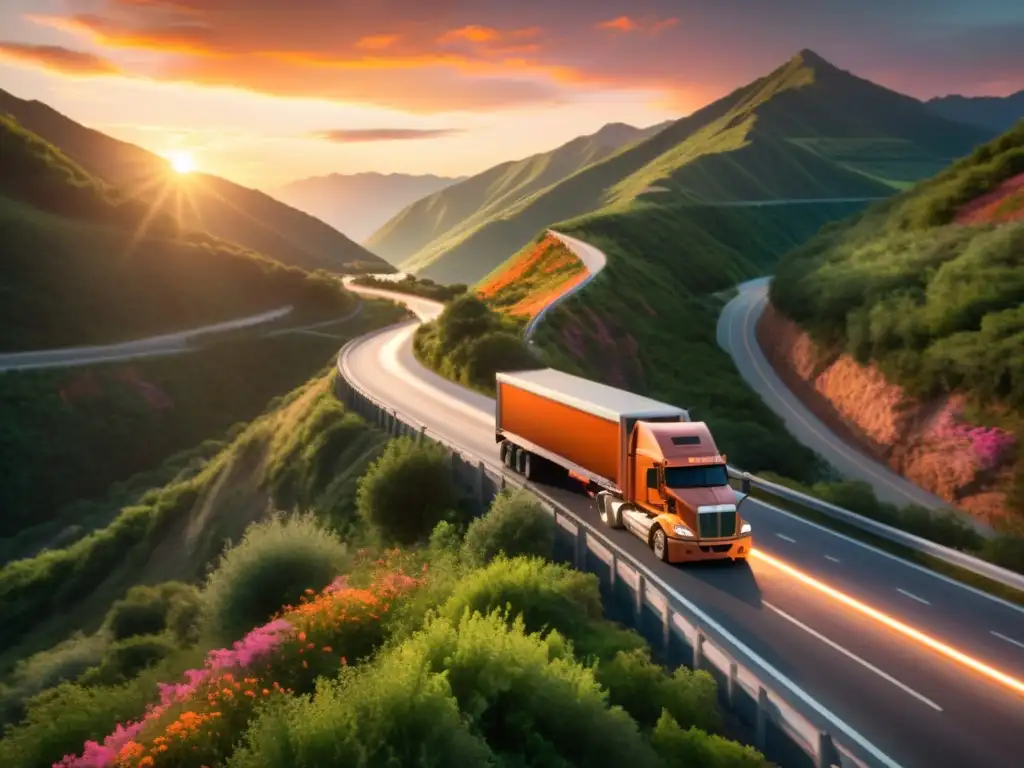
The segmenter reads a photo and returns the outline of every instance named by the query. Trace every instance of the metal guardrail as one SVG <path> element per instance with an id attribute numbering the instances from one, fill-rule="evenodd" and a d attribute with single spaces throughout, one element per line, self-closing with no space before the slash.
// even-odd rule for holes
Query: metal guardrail
<path id="1" fill-rule="evenodd" d="M 942 561 L 1011 588 L 1024 591 L 1024 575 L 1012 571 L 952 548 L 944 546 L 787 487 L 764 479 L 730 466 L 729 473 L 731 478 L 741 480 L 745 494 L 752 487 L 771 495 L 803 506 L 892 542 Z"/>
<path id="2" fill-rule="evenodd" d="M 607 595 L 628 592 L 633 624 L 661 652 L 688 660 L 690 668 L 708 670 L 718 679 L 726 707 L 754 729 L 754 745 L 771 759 L 788 766 L 806 765 L 823 768 L 899 768 L 896 764 L 716 622 L 637 559 L 622 550 L 602 532 L 519 476 L 508 473 L 496 458 L 474 457 L 426 427 L 382 403 L 347 379 L 343 362 L 349 349 L 363 339 L 355 339 L 344 346 L 337 357 L 337 396 L 347 407 L 394 436 L 408 436 L 442 445 L 451 453 L 453 473 L 485 509 L 499 491 L 511 487 L 530 489 L 553 515 L 559 535 L 570 538 L 573 564 L 579 569 L 596 572 Z M 405 323 L 399 323 L 374 333 L 382 333 Z"/>

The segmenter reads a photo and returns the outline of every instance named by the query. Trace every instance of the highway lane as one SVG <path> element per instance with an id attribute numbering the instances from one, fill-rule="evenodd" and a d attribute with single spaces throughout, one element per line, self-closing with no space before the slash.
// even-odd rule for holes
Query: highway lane
<path id="1" fill-rule="evenodd" d="M 293 307 L 287 306 L 275 310 L 219 323 L 167 334 L 113 344 L 0 354 L 0 372 L 58 367 L 67 367 L 143 357 L 178 354 L 194 350 L 188 343 L 194 337 L 267 323 L 293 312 Z"/>
<path id="2" fill-rule="evenodd" d="M 753 560 L 745 578 L 742 571 L 712 567 L 671 567 L 656 562 L 643 543 L 625 532 L 610 532 L 630 551 L 642 557 L 678 590 L 902 765 L 1011 765 L 1007 758 L 1024 750 L 1024 698 L 893 631 L 881 623 L 858 614 L 765 561 Z M 758 550 L 794 566 L 1019 678 L 1024 670 L 1024 649 L 1010 641 L 1023 641 L 1024 612 L 768 506 L 752 501 L 745 503 Z M 355 383 L 464 450 L 499 463 L 493 436 L 493 402 L 423 369 L 413 356 L 409 342 L 416 321 L 369 337 L 352 348 L 341 364 Z M 544 489 L 597 526 L 599 522 L 590 499 L 559 489 Z M 424 319 L 438 314 L 438 305 L 417 299 L 415 308 Z"/>
<path id="3" fill-rule="evenodd" d="M 865 481 L 871 485 L 879 499 L 902 506 L 912 503 L 933 509 L 949 507 L 943 499 L 920 488 L 879 462 L 841 440 L 807 408 L 799 400 L 778 377 L 760 349 L 755 335 L 757 322 L 766 306 L 769 278 L 764 277 L 738 285 L 740 293 L 723 308 L 717 326 L 718 344 L 729 353 L 745 381 L 785 423 L 788 429 L 800 442 L 816 451 L 846 477 Z"/>

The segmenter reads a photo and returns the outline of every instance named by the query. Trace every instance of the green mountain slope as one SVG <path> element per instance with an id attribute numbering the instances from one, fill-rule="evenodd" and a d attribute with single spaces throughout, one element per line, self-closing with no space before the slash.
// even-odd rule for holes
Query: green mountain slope
<path id="1" fill-rule="evenodd" d="M 337 314 L 346 311 L 354 299 L 334 281 L 315 277 L 295 267 L 288 267 L 203 233 L 182 230 L 179 221 L 161 213 L 153 214 L 149 205 L 92 176 L 61 151 L 7 117 L 0 117 L 0 240 L 4 259 L 0 263 L 0 351 L 10 351 L 111 342 L 189 328 L 290 305 Z"/>
<path id="2" fill-rule="evenodd" d="M 41 102 L 24 100 L 0 90 L 0 115 L 11 114 L 23 126 L 61 149 L 64 153 L 92 175 L 137 194 L 166 215 L 179 218 L 186 228 L 204 230 L 216 236 L 257 251 L 280 262 L 309 270 L 322 269 L 333 271 L 390 271 L 390 265 L 319 220 L 280 202 L 263 193 L 208 174 L 194 173 L 178 178 L 171 174 L 166 160 L 137 146 L 117 140 L 73 121 Z"/>
<path id="3" fill-rule="evenodd" d="M 366 242 L 368 247 L 393 263 L 402 263 L 403 269 L 414 269 L 417 264 L 426 264 L 448 248 L 469 236 L 479 227 L 492 219 L 507 215 L 533 195 L 592 163 L 610 155 L 625 145 L 655 134 L 667 124 L 660 124 L 643 130 L 619 123 L 607 125 L 594 134 L 577 138 L 551 151 L 496 166 L 413 203 L 389 221 Z"/>
<path id="4" fill-rule="evenodd" d="M 1024 124 L 1022 120 L 1012 131 L 984 145 L 946 171 L 828 231 L 781 260 L 770 294 L 775 308 L 807 329 L 825 349 L 851 353 L 859 362 L 876 362 L 890 380 L 903 386 L 910 394 L 926 400 L 957 392 L 967 396 L 974 409 L 972 422 L 997 426 L 1015 434 L 1018 445 L 1024 438 L 1024 216 L 1020 189 L 1024 182 Z M 1009 506 L 1024 514 L 1024 454 L 1019 449 Z M 972 436 L 976 448 L 998 452 L 999 435 Z"/>
<path id="5" fill-rule="evenodd" d="M 907 180 L 944 165 L 987 137 L 982 129 L 947 121 L 929 111 L 922 103 L 839 70 L 810 51 L 803 51 L 778 69 L 641 142 L 585 168 L 490 221 L 428 262 L 417 262 L 418 272 L 435 280 L 474 282 L 528 242 L 539 229 L 569 218 L 600 211 L 616 214 L 635 204 L 672 207 L 684 202 L 721 202 L 800 199 L 885 197 Z"/>

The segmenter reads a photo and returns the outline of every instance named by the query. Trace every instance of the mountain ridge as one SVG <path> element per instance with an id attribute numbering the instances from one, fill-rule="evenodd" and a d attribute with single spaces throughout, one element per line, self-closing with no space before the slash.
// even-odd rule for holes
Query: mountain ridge
<path id="1" fill-rule="evenodd" d="M 77 122 L 42 101 L 22 99 L 0 88 L 0 114 L 9 113 L 23 126 L 60 149 L 90 173 L 139 196 L 161 210 L 181 218 L 187 227 L 200 230 L 253 250 L 282 263 L 311 270 L 356 271 L 371 267 L 379 271 L 391 269 L 386 262 L 316 218 L 272 198 L 264 193 L 210 174 L 196 172 L 175 179 L 166 160 L 142 147 L 120 140 Z M 180 194 L 171 195 L 172 184 Z M 189 205 L 177 206 L 183 200 Z"/>
<path id="2" fill-rule="evenodd" d="M 954 94 L 933 98 L 924 103 L 931 109 L 946 118 L 977 125 L 991 130 L 997 134 L 1012 128 L 1016 122 L 1024 116 L 1024 89 L 1004 97 L 990 96 L 969 97 Z"/>

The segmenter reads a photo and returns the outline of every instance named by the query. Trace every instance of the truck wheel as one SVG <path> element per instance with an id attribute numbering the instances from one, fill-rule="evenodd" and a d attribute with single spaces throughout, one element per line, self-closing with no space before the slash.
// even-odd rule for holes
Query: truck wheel
<path id="1" fill-rule="evenodd" d="M 597 495 L 597 500 L 600 517 L 603 523 L 608 527 L 614 529 L 618 529 L 622 528 L 621 515 L 621 509 L 614 510 L 612 506 L 613 497 L 607 492 L 602 492 Z"/>
<path id="2" fill-rule="evenodd" d="M 529 452 L 521 448 L 517 452 L 515 469 L 518 474 L 525 476 L 529 465 Z"/>
<path id="3" fill-rule="evenodd" d="M 507 466 L 508 460 L 507 455 L 510 448 L 510 443 L 507 441 L 502 441 L 499 447 L 499 454 L 500 460 L 503 464 Z"/>
<path id="4" fill-rule="evenodd" d="M 516 468 L 516 456 L 518 448 L 513 444 L 509 443 L 506 448 L 504 459 L 504 463 L 507 468 L 514 471 Z"/>
<path id="5" fill-rule="evenodd" d="M 661 561 L 666 562 L 668 561 L 667 537 L 663 529 L 658 525 L 652 537 L 651 546 L 654 553 Z"/>
<path id="6" fill-rule="evenodd" d="M 520 462 L 522 467 L 521 472 L 528 481 L 537 481 L 541 473 L 541 462 L 540 458 L 527 451 L 523 451 Z"/>

